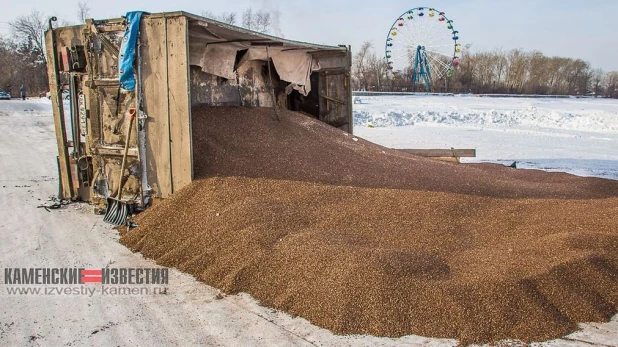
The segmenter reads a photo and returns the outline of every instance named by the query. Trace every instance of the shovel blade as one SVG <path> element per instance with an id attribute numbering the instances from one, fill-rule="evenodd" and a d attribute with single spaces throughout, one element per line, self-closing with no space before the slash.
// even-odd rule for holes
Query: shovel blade
<path id="1" fill-rule="evenodd" d="M 103 220 L 107 223 L 115 225 L 126 225 L 129 214 L 129 207 L 126 202 L 122 201 L 112 198 L 107 198 L 107 207 L 105 215 Z"/>

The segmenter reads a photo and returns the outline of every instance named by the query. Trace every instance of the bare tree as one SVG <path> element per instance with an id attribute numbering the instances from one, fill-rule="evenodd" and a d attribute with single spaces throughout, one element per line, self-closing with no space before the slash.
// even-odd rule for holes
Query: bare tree
<path id="1" fill-rule="evenodd" d="M 32 43 L 36 49 L 38 49 L 41 55 L 45 52 L 44 45 L 44 39 L 45 23 L 44 16 L 41 12 L 34 10 L 28 15 L 22 16 L 13 21 L 9 22 L 9 25 L 14 36 L 20 41 Z"/>
<path id="2" fill-rule="evenodd" d="M 276 35 L 283 36 L 279 23 L 280 17 L 280 12 L 277 10 L 267 11 L 269 10 L 261 10 L 255 11 L 251 8 L 246 9 L 248 10 L 243 11 L 240 17 L 240 27 L 241 26 L 247 29 L 263 33 L 270 33 L 274 31 Z M 237 25 L 239 18 L 236 12 L 225 12 L 220 14 L 216 14 L 208 11 L 202 11 L 202 16 L 232 25 Z"/>
<path id="3" fill-rule="evenodd" d="M 225 12 L 221 14 L 219 18 L 220 21 L 231 25 L 235 25 L 236 24 L 236 20 L 237 14 L 234 12 Z"/>
<path id="4" fill-rule="evenodd" d="M 254 30 L 264 33 L 269 33 L 271 30 L 272 24 L 272 20 L 270 12 L 261 11 L 257 11 L 255 15 L 256 17 L 256 25 Z"/>
<path id="5" fill-rule="evenodd" d="M 583 95 L 587 94 L 590 80 L 590 64 L 580 59 L 575 60 L 571 60 L 570 63 L 566 66 L 568 69 L 567 78 L 569 89 L 568 87 L 568 92 L 570 95 L 577 94 Z"/>
<path id="6" fill-rule="evenodd" d="M 86 2 L 81 1 L 79 2 L 78 3 L 78 8 L 77 12 L 78 20 L 82 23 L 84 23 L 86 19 L 90 18 L 90 12 L 91 8 L 88 6 Z"/>
<path id="7" fill-rule="evenodd" d="M 272 20 L 270 12 L 262 10 L 254 11 L 251 7 L 242 13 L 242 21 L 241 25 L 245 28 L 251 30 L 263 33 L 269 33 L 272 28 Z"/>
<path id="8" fill-rule="evenodd" d="M 618 98 L 618 71 L 611 71 L 606 74 L 605 79 L 605 93 L 606 97 Z"/>
<path id="9" fill-rule="evenodd" d="M 527 53 L 519 49 L 514 49 L 507 54 L 507 62 L 506 83 L 509 93 L 522 93 L 523 86 L 528 77 L 529 70 L 530 54 Z"/>
<path id="10" fill-rule="evenodd" d="M 251 30 L 253 28 L 254 24 L 253 12 L 252 8 L 249 8 L 242 13 L 242 21 L 241 26 L 243 26 L 243 27 Z"/>
<path id="11" fill-rule="evenodd" d="M 592 75 L 592 79 L 593 91 L 596 97 L 603 94 L 602 91 L 602 86 L 604 82 L 606 75 L 602 68 L 598 68 L 593 70 Z"/>
<path id="12" fill-rule="evenodd" d="M 237 15 L 235 12 L 225 12 L 218 15 L 208 11 L 204 11 L 203 13 L 202 11 L 202 16 L 222 22 L 228 24 L 232 25 L 236 25 Z"/>
<path id="13" fill-rule="evenodd" d="M 367 59 L 369 56 L 370 52 L 373 48 L 371 42 L 367 41 L 362 44 L 362 45 L 358 52 L 353 59 L 353 73 L 355 77 L 355 81 L 358 89 L 368 90 L 369 86 L 368 66 Z"/>
<path id="14" fill-rule="evenodd" d="M 524 87 L 524 92 L 530 94 L 547 94 L 548 90 L 547 82 L 548 78 L 548 74 L 547 63 L 548 59 L 539 51 L 533 51 L 531 54 L 529 64 L 529 75 Z"/>
<path id="15" fill-rule="evenodd" d="M 376 54 L 372 52 L 368 58 L 368 63 L 371 73 L 372 79 L 375 83 L 377 91 L 383 91 L 388 79 L 388 64 L 386 60 L 383 56 L 376 56 Z"/>

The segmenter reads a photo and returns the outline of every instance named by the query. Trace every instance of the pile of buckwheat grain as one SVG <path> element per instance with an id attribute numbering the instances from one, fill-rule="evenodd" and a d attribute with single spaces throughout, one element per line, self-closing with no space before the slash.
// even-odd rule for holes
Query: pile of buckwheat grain
<path id="1" fill-rule="evenodd" d="M 459 339 L 463 343 L 484 343 L 507 339 L 538 341 L 558 337 L 576 329 L 578 322 L 605 321 L 617 312 L 618 298 L 618 182 L 614 181 L 529 170 L 518 170 L 492 165 L 459 165 L 425 159 L 378 146 L 294 112 L 281 112 L 279 121 L 274 120 L 271 109 L 226 107 L 193 109 L 194 165 L 196 180 L 188 187 L 136 217 L 139 227 L 122 236 L 120 242 L 165 266 L 175 267 L 229 293 L 248 292 L 265 306 L 282 310 L 340 334 L 366 334 L 395 337 L 411 334 Z"/>

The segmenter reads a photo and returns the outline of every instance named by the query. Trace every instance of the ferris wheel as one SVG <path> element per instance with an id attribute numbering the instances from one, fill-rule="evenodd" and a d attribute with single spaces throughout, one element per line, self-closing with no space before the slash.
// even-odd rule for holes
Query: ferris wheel
<path id="1" fill-rule="evenodd" d="M 431 81 L 446 77 L 452 77 L 454 69 L 459 63 L 459 54 L 462 48 L 459 42 L 459 33 L 454 27 L 453 21 L 447 17 L 445 13 L 429 7 L 418 7 L 407 11 L 397 18 L 390 29 L 387 37 L 385 54 L 389 70 L 411 77 L 413 84 L 424 83 L 427 91 L 431 92 Z"/>

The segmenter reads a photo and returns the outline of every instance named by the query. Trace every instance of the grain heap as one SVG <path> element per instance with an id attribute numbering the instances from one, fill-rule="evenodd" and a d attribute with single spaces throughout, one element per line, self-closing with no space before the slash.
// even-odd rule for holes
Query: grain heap
<path id="1" fill-rule="evenodd" d="M 122 243 L 165 266 L 175 267 L 229 293 L 247 292 L 265 305 L 297 315 L 337 333 L 388 336 L 416 335 L 457 338 L 464 342 L 490 342 L 508 338 L 528 341 L 555 338 L 576 329 L 576 322 L 606 321 L 618 310 L 618 182 L 553 173 L 509 169 L 491 165 L 459 165 L 429 160 L 374 145 L 304 116 L 289 112 L 282 113 L 280 122 L 273 120 L 271 109 L 199 108 L 193 110 L 195 173 L 198 178 L 190 186 L 137 217 L 139 227 L 121 237 Z"/>

